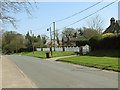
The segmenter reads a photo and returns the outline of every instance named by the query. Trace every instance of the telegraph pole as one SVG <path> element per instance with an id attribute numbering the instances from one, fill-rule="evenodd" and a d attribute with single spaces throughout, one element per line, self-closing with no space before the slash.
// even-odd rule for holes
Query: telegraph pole
<path id="1" fill-rule="evenodd" d="M 51 32 L 51 28 L 50 26 L 50 30 L 51 42 L 51 57 L 52 55 L 52 36 Z"/>
<path id="2" fill-rule="evenodd" d="M 32 37 L 32 30 L 30 30 L 31 35 L 31 39 L 33 48 L 33 55 L 34 53 L 34 34 L 33 36 L 33 40 Z"/>
<path id="3" fill-rule="evenodd" d="M 55 50 L 55 22 L 53 22 L 53 26 L 54 32 L 54 52 Z"/>
<path id="4" fill-rule="evenodd" d="M 51 57 L 52 55 L 52 38 L 51 27 L 46 30 L 51 32 L 50 33 L 51 42 L 50 45 L 51 43 L 50 49 L 51 47 L 50 51 L 51 49 Z"/>

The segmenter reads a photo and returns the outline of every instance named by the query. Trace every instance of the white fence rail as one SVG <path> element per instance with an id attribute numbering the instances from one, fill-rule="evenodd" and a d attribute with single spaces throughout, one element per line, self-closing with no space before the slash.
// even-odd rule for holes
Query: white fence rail
<path id="1" fill-rule="evenodd" d="M 80 47 L 64 47 L 66 52 L 80 52 Z M 86 45 L 82 47 L 82 53 L 85 54 L 89 52 L 90 52 L 89 45 Z M 59 48 L 55 48 L 55 51 L 63 51 L 63 48 L 61 47 Z M 43 48 L 43 51 L 50 51 L 50 48 Z M 37 48 L 37 51 L 42 51 L 42 49 L 41 48 Z M 52 51 L 54 51 L 54 48 L 52 48 Z"/>
<path id="2" fill-rule="evenodd" d="M 56 51 L 63 51 L 63 48 L 55 48 Z M 54 50 L 53 48 L 52 50 Z"/>
<path id="3" fill-rule="evenodd" d="M 79 52 L 79 47 L 67 47 L 66 46 L 65 51 L 72 52 Z"/>

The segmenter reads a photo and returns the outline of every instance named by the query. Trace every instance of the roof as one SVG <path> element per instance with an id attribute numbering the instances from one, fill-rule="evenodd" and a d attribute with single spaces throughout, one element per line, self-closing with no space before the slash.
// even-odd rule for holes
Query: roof
<path id="1" fill-rule="evenodd" d="M 74 41 L 86 39 L 84 36 L 77 36 L 79 37 L 75 37 L 70 40 Z"/>
<path id="2" fill-rule="evenodd" d="M 116 20 L 116 23 L 109 26 L 103 33 L 103 34 L 108 33 L 115 33 L 115 31 L 116 29 L 119 34 L 120 30 L 120 20 Z"/>
<path id="3" fill-rule="evenodd" d="M 109 20 L 114 21 L 115 21 L 115 17 L 114 19 L 113 17 Z"/>
<path id="4" fill-rule="evenodd" d="M 117 20 L 118 25 L 120 26 L 120 20 Z"/>
<path id="5" fill-rule="evenodd" d="M 70 41 L 74 41 L 86 39 L 84 36 L 78 36 L 76 37 L 72 37 L 71 36 Z M 67 38 L 64 38 L 64 41 L 67 41 Z"/>

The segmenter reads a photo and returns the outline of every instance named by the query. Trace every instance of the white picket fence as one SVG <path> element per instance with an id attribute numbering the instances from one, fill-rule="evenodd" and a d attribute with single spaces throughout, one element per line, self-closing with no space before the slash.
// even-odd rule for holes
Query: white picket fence
<path id="1" fill-rule="evenodd" d="M 89 52 L 90 52 L 90 48 L 89 45 L 87 45 L 83 46 L 82 50 L 83 49 L 82 53 L 85 54 Z"/>
<path id="2" fill-rule="evenodd" d="M 79 47 L 67 47 L 66 46 L 65 51 L 72 52 L 79 52 Z"/>
<path id="3" fill-rule="evenodd" d="M 78 47 L 64 47 L 66 52 L 79 52 L 80 48 Z M 85 54 L 89 52 L 90 52 L 89 45 L 86 45 L 82 47 L 82 53 Z M 57 48 L 55 48 L 55 51 L 63 51 L 63 48 L 61 47 Z M 43 48 L 43 51 L 50 51 L 50 48 Z M 41 51 L 41 48 L 38 48 L 35 50 L 40 51 Z M 54 51 L 54 48 L 52 48 L 52 51 Z"/>

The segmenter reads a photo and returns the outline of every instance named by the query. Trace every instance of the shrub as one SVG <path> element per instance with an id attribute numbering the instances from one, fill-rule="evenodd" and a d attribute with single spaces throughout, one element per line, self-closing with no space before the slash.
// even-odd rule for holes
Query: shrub
<path id="1" fill-rule="evenodd" d="M 56 46 L 59 47 L 75 47 L 75 45 L 63 45 L 61 46 Z"/>
<path id="2" fill-rule="evenodd" d="M 119 45 L 120 47 L 120 35 L 113 35 L 115 36 L 110 37 L 112 36 L 108 37 L 110 36 L 102 38 L 99 36 L 95 36 L 93 37 L 89 40 L 90 44 L 92 50 L 96 50 L 101 49 L 99 50 L 107 49 L 105 50 L 110 49 L 118 49 L 116 50 L 120 49 Z"/>
<path id="3" fill-rule="evenodd" d="M 106 34 L 102 34 L 103 39 L 104 38 L 107 37 L 111 37 L 116 35 L 113 33 L 104 33 Z"/>
<path id="4" fill-rule="evenodd" d="M 80 46 L 78 47 L 82 46 L 86 46 L 84 45 L 89 44 L 89 40 L 85 39 L 87 40 L 80 40 L 76 41 L 76 46 Z"/>
<path id="5" fill-rule="evenodd" d="M 90 45 L 92 50 L 98 49 L 99 47 L 99 40 L 103 37 L 100 35 L 96 35 L 92 37 L 89 41 L 89 45 Z"/>
<path id="6" fill-rule="evenodd" d="M 47 48 L 47 45 L 43 45 L 42 49 L 43 48 Z"/>

